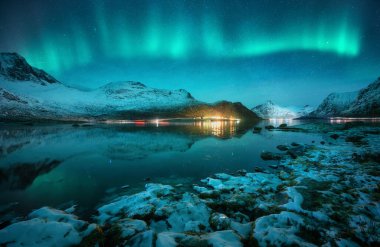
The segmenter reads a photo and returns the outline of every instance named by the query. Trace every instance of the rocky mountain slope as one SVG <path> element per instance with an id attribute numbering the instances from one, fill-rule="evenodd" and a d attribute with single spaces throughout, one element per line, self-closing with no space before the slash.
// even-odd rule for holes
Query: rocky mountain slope
<path id="1" fill-rule="evenodd" d="M 365 88 L 359 91 L 343 93 L 333 93 L 327 96 L 315 111 L 311 112 L 307 117 L 317 118 L 334 117 L 380 117 L 380 77 L 377 80 L 369 85 Z"/>
<path id="2" fill-rule="evenodd" d="M 274 118 L 280 118 L 291 119 L 299 117 L 304 116 L 310 113 L 313 109 L 310 105 L 306 105 L 302 107 L 283 107 L 276 104 L 269 100 L 263 104 L 257 106 L 251 109 L 254 112 L 260 117 L 265 119 Z"/>
<path id="3" fill-rule="evenodd" d="M 332 93 L 327 96 L 317 108 L 315 111 L 311 112 L 309 116 L 314 117 L 330 117 L 339 116 L 341 112 L 347 110 L 350 106 L 355 100 L 358 94 L 357 90 L 356 92 L 336 93 Z"/>
<path id="4" fill-rule="evenodd" d="M 194 117 L 217 116 L 251 119 L 258 119 L 256 115 L 240 104 L 228 102 L 223 103 L 226 107 L 220 107 L 220 104 L 206 104 L 195 99 L 185 90 L 167 90 L 151 88 L 139 82 L 113 82 L 92 91 L 85 91 L 66 86 L 42 70 L 30 66 L 24 58 L 15 53 L 0 53 L 0 119 L 5 120 L 79 120 L 119 118 L 134 119 L 138 118 L 175 117 Z M 193 109 L 203 109 L 197 112 Z M 229 112 L 222 112 L 228 108 Z"/>
<path id="5" fill-rule="evenodd" d="M 342 114 L 344 116 L 370 117 L 380 117 L 380 78 L 379 78 L 364 89 L 360 90 L 354 102 L 350 106 L 347 110 L 343 111 Z"/>

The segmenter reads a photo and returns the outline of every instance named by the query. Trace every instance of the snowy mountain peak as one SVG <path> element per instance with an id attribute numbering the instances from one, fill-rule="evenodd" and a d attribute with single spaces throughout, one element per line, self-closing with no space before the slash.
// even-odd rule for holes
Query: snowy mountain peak
<path id="1" fill-rule="evenodd" d="M 102 87 L 105 90 L 114 90 L 131 89 L 143 89 L 147 88 L 147 86 L 140 82 L 130 81 L 115 81 L 117 82 L 112 82 L 108 83 Z"/>
<path id="2" fill-rule="evenodd" d="M 25 59 L 17 53 L 11 53 L 5 52 L 7 53 L 0 53 L 0 75 L 6 79 L 12 81 L 27 81 L 38 82 L 39 84 L 46 85 L 46 83 L 50 84 L 55 83 L 60 83 L 56 79 L 48 74 L 44 71 L 33 67 L 29 65 Z"/>
<path id="3" fill-rule="evenodd" d="M 120 82 L 111 82 L 100 88 L 100 91 L 104 92 L 109 97 L 121 99 L 122 98 L 145 97 L 148 101 L 158 97 L 174 97 L 178 99 L 189 100 L 195 100 L 190 93 L 183 89 L 175 90 L 170 90 L 151 88 L 140 82 L 130 81 L 124 81 Z"/>
<path id="4" fill-rule="evenodd" d="M 273 106 L 275 105 L 272 100 L 268 100 L 263 104 Z"/>
<path id="5" fill-rule="evenodd" d="M 257 106 L 251 109 L 254 112 L 259 116 L 265 119 L 274 118 L 282 118 L 291 119 L 300 117 L 308 114 L 314 109 L 308 105 L 306 105 L 303 107 L 284 107 L 277 105 L 273 102 L 270 99 L 263 104 Z"/>

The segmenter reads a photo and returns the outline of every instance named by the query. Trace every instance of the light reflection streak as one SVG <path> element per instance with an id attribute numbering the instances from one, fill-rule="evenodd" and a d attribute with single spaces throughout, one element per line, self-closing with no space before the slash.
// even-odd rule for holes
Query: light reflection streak
<path id="1" fill-rule="evenodd" d="M 201 129 L 204 134 L 210 134 L 215 136 L 220 137 L 230 136 L 235 134 L 237 130 L 237 127 L 240 121 L 238 120 L 226 121 L 228 120 L 215 120 L 217 121 L 211 120 L 207 120 L 205 121 L 200 121 L 194 122 L 194 126 L 195 126 Z"/>
<path id="2" fill-rule="evenodd" d="M 209 117 L 206 119 L 185 119 L 185 121 L 178 121 L 181 119 L 172 120 L 174 119 L 166 119 L 144 120 L 107 120 L 103 123 L 110 124 L 133 124 L 136 126 L 147 126 L 152 125 L 158 127 L 162 126 L 175 125 L 191 125 L 200 129 L 204 134 L 209 135 L 213 135 L 218 137 L 222 137 L 234 135 L 237 131 L 237 127 L 240 123 L 240 119 L 227 118 L 219 117 Z"/>
<path id="3" fill-rule="evenodd" d="M 284 124 L 284 123 L 290 125 L 293 123 L 293 119 L 283 118 L 270 118 L 269 121 L 271 124 L 277 126 L 277 125 Z"/>
<path id="4" fill-rule="evenodd" d="M 380 122 L 380 118 L 354 118 L 346 117 L 348 118 L 342 117 L 331 117 L 333 118 L 329 118 L 329 122 L 332 123 L 336 123 L 340 124 L 340 123 L 357 122 L 361 121 L 368 122 Z"/>

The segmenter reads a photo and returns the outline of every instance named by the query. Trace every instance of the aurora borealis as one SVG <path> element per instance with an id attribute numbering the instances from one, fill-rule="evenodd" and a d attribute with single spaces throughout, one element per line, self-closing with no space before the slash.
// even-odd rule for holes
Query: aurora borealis
<path id="1" fill-rule="evenodd" d="M 112 1 L 98 0 L 36 1 L 6 0 L 1 2 L 0 50 L 15 51 L 25 56 L 30 63 L 73 85 L 89 88 L 94 87 L 111 80 L 139 80 L 156 87 L 171 88 L 184 87 L 203 100 L 208 100 L 206 87 L 199 84 L 209 83 L 211 87 L 219 86 L 218 95 L 209 97 L 211 101 L 222 98 L 237 100 L 233 95 L 244 86 L 253 89 L 279 85 L 279 80 L 294 84 L 287 88 L 291 88 L 303 78 L 310 79 L 310 84 L 323 80 L 332 75 L 331 82 L 342 80 L 342 84 L 334 88 L 338 90 L 349 90 L 344 84 L 359 88 L 363 81 L 380 75 L 368 74 L 380 68 L 374 63 L 379 62 L 376 41 L 380 42 L 379 31 L 373 32 L 379 19 L 379 4 L 374 1 L 335 1 L 299 0 L 219 1 L 215 0 L 191 1 L 116 0 Z M 280 96 L 262 93 L 263 98 L 275 98 Z M 242 100 L 251 105 L 248 94 Z M 298 69 L 292 77 L 293 65 Z M 294 102 L 306 103 L 303 99 Z M 283 90 L 276 88 L 272 92 Z"/>

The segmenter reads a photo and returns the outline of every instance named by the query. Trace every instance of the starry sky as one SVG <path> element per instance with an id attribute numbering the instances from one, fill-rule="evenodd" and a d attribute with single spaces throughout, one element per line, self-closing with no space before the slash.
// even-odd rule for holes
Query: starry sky
<path id="1" fill-rule="evenodd" d="M 12 51 L 20 53 L 34 66 L 45 70 L 66 84 L 85 89 L 95 88 L 112 81 L 136 80 L 152 87 L 171 89 L 185 88 L 198 99 L 208 102 L 212 102 L 223 99 L 242 102 L 250 107 L 270 99 L 281 105 L 317 105 L 330 92 L 354 91 L 365 86 L 380 76 L 380 1 L 374 0 L 257 0 L 253 1 L 237 0 L 61 0 L 0 0 L 0 51 Z"/>

